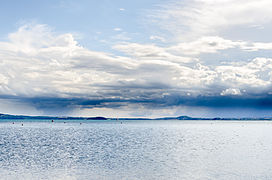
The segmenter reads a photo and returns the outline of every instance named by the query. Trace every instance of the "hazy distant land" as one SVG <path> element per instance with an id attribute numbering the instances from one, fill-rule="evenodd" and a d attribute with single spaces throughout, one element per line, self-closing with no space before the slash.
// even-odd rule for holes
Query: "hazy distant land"
<path id="1" fill-rule="evenodd" d="M 272 117 L 263 117 L 259 118 L 253 117 L 233 118 L 216 117 L 212 118 L 190 117 L 188 116 L 168 117 L 154 118 L 140 118 L 136 117 L 126 118 L 109 118 L 100 116 L 94 117 L 79 117 L 59 116 L 35 116 L 19 115 L 1 114 L 0 112 L 0 120 L 3 119 L 23 119 L 21 120 L 28 119 L 34 119 L 39 120 L 37 119 L 46 120 L 91 120 L 240 120 L 238 121 L 247 120 L 261 121 L 266 120 L 272 120 Z"/>

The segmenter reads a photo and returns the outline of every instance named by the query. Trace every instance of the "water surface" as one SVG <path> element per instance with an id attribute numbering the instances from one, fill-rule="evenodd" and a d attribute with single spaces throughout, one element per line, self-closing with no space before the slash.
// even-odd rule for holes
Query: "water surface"
<path id="1" fill-rule="evenodd" d="M 22 121 L 18 120 L 13 124 L 13 120 L 0 121 L 0 179 L 95 179 L 101 179 L 112 180 L 127 179 L 131 180 L 136 179 L 146 180 L 153 179 L 227 179 L 237 179 L 241 180 L 258 179 L 272 179 L 272 122 L 264 121 L 248 121 L 244 122 L 236 121 L 121 121 L 95 121 L 66 121 L 56 121 L 52 123 L 48 121 Z"/>

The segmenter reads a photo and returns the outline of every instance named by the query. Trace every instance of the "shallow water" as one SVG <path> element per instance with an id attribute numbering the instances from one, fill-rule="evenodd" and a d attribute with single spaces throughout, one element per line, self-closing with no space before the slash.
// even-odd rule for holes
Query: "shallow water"
<path id="1" fill-rule="evenodd" d="M 0 179 L 95 179 L 112 179 L 116 180 L 123 179 L 157 179 L 224 179 L 228 180 L 233 179 L 245 180 L 256 179 L 272 179 L 272 122 L 264 121 L 249 121 L 245 122 L 235 121 L 125 121 L 121 122 L 109 121 L 94 121 L 79 123 L 79 121 L 56 121 L 52 123 L 48 121 L 41 122 L 37 121 L 31 122 L 18 122 L 7 121 L 0 123 Z"/>

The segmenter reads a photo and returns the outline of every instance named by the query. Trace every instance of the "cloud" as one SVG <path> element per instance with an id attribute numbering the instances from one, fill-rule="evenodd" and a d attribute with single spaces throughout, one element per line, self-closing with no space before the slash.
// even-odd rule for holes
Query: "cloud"
<path id="1" fill-rule="evenodd" d="M 235 41 L 227 39 L 217 36 L 204 36 L 196 40 L 188 42 L 179 43 L 176 45 L 166 48 L 168 52 L 172 52 L 173 54 L 188 55 L 188 56 L 212 53 L 217 53 L 223 50 L 232 49 L 234 49 L 244 51 L 253 51 L 272 50 L 272 43 L 268 42 L 255 42 L 239 41 Z"/>
<path id="2" fill-rule="evenodd" d="M 149 39 L 152 40 L 158 40 L 162 42 L 165 42 L 166 41 L 165 38 L 158 36 L 156 36 L 152 35 L 152 37 L 151 35 Z"/>
<path id="3" fill-rule="evenodd" d="M 186 63 L 195 62 L 199 60 L 197 59 L 184 56 L 175 55 L 170 52 L 168 52 L 167 48 L 159 47 L 153 44 L 148 44 L 128 43 L 124 43 L 122 44 L 118 44 L 113 46 L 114 49 L 124 52 L 129 55 L 135 58 L 145 60 L 162 60 L 172 62 Z"/>
<path id="4" fill-rule="evenodd" d="M 120 28 L 115 28 L 112 30 L 117 31 L 122 31 L 122 29 Z"/>
<path id="5" fill-rule="evenodd" d="M 219 1 L 213 0 L 195 0 L 191 1 L 187 0 L 182 2 L 178 1 L 174 1 L 173 3 L 161 5 L 160 9 L 153 10 L 150 14 L 151 21 L 157 24 L 162 28 L 167 30 L 173 34 L 178 35 L 182 39 L 187 39 L 198 38 L 202 36 L 218 35 L 227 29 L 228 29 L 240 26 L 249 26 L 247 27 L 266 25 L 264 24 L 270 23 L 272 19 L 270 15 L 271 11 L 269 7 L 271 8 L 272 2 L 268 0 L 253 1 L 255 0 L 240 0 L 242 1 L 228 0 Z"/>
<path id="6" fill-rule="evenodd" d="M 201 106 L 214 107 L 213 103 L 218 103 L 225 98 L 233 98 L 237 96 L 236 100 L 229 100 L 229 104 L 238 102 L 242 99 L 247 97 L 251 100 L 242 100 L 243 103 L 251 102 L 251 107 L 263 103 L 265 107 L 270 107 L 270 101 L 265 99 L 271 93 L 272 71 L 272 58 L 254 58 L 248 61 L 244 61 L 212 65 L 208 65 L 196 58 L 180 55 L 177 48 L 185 49 L 185 44 L 167 47 L 161 47 L 154 44 L 124 43 L 113 46 L 115 50 L 122 51 L 125 55 L 118 55 L 90 50 L 79 45 L 71 33 L 58 34 L 46 25 L 24 25 L 15 32 L 9 34 L 7 41 L 0 42 L 0 96 L 6 100 L 14 100 L 26 103 L 32 107 L 36 107 L 38 112 L 42 111 L 55 114 L 58 108 L 65 114 L 76 109 L 102 108 L 123 109 L 139 106 L 154 109 L 182 106 Z M 191 43 L 191 47 L 200 46 L 200 53 L 207 52 L 213 53 L 217 51 L 238 46 L 245 46 L 240 42 L 236 42 L 217 37 L 209 37 Z M 195 50 L 188 49 L 187 54 L 197 54 Z"/>
<path id="7" fill-rule="evenodd" d="M 229 88 L 224 90 L 219 94 L 223 96 L 228 95 L 241 95 L 241 93 L 239 89 L 231 88 Z"/>
<path id="8" fill-rule="evenodd" d="M 219 51 L 219 50 L 223 50 L 227 49 L 234 48 L 243 44 L 243 42 L 236 42 L 229 40 L 227 40 L 217 36 L 206 36 L 208 37 L 203 37 L 195 41 L 193 41 L 186 43 L 180 43 L 176 45 L 169 48 L 169 50 L 174 52 L 176 53 L 188 55 L 197 55 L 203 53 L 215 53 Z"/>
<path id="9" fill-rule="evenodd" d="M 248 43 L 247 45 L 241 46 L 241 49 L 248 51 L 252 51 L 267 50 L 272 50 L 272 43 L 271 43 L 255 42 L 253 43 Z"/>
<path id="10" fill-rule="evenodd" d="M 224 83 L 225 85 L 229 85 L 233 87 L 243 87 L 246 89 L 251 89 L 252 92 L 257 92 L 262 93 L 263 90 L 269 88 L 271 85 L 271 74 L 272 68 L 271 70 L 272 59 L 268 58 L 256 58 L 251 61 L 247 62 L 233 63 L 228 64 L 230 65 L 225 65 L 217 66 L 215 69 L 220 78 L 220 83 Z"/>

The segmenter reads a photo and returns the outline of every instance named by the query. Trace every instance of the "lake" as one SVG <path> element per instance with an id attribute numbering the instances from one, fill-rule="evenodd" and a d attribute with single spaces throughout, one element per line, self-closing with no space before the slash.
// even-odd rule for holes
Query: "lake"
<path id="1" fill-rule="evenodd" d="M 187 180 L 202 179 L 221 179 L 226 180 L 235 179 L 239 180 L 262 179 L 272 179 L 272 122 L 266 121 L 151 121 L 70 121 L 63 122 L 59 120 L 53 123 L 49 121 L 23 121 L 6 120 L 0 122 L 0 179 L 66 179 L 121 180 L 134 180 L 183 179 Z"/>

